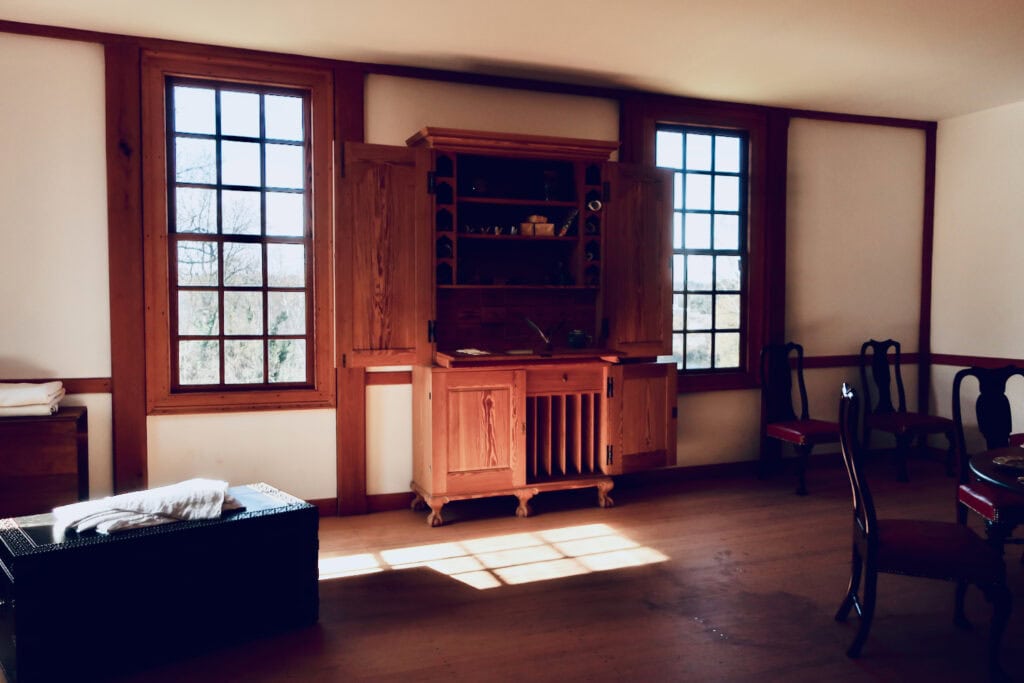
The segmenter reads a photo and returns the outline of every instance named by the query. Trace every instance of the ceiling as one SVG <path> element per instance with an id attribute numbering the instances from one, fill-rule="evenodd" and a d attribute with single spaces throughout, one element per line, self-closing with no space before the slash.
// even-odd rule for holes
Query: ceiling
<path id="1" fill-rule="evenodd" d="M 1024 100 L 1024 0 L 505 0 L 93 0 L 0 0 L 0 19 L 288 53 L 647 90 L 683 96 L 866 115 L 936 120 Z"/>

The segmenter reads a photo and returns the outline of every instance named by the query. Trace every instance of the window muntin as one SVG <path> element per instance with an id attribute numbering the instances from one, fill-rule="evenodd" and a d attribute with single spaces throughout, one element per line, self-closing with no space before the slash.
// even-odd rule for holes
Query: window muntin
<path id="1" fill-rule="evenodd" d="M 308 91 L 167 78 L 169 293 L 172 391 L 242 388 L 251 389 L 312 385 L 313 379 L 313 253 L 309 171 L 310 139 L 310 109 Z"/>
<path id="2" fill-rule="evenodd" d="M 658 125 L 655 137 L 657 165 L 675 170 L 674 195 L 672 276 L 673 292 L 673 353 L 681 370 L 702 372 L 735 371 L 743 368 L 747 298 L 746 271 L 747 250 L 748 140 L 746 132 L 676 125 Z"/>

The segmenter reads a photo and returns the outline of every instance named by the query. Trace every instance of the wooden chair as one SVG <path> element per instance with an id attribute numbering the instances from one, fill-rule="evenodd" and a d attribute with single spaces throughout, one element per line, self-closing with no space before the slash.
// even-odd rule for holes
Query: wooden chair
<path id="1" fill-rule="evenodd" d="M 962 369 L 955 375 L 952 394 L 953 413 L 958 457 L 959 484 L 957 492 L 957 522 L 966 525 L 969 509 L 984 519 L 988 540 L 1002 555 L 1004 543 L 1024 543 L 1024 539 L 1010 539 L 1013 529 L 1024 521 L 1024 496 L 972 477 L 968 468 L 969 458 L 964 433 L 962 414 L 963 381 L 968 377 L 976 377 L 979 392 L 975 405 L 978 427 L 985 440 L 987 450 L 1021 444 L 1024 434 L 1011 434 L 1012 424 L 1010 404 L 1005 393 L 1008 380 L 1014 376 L 1024 377 L 1024 367 L 1009 365 L 1000 368 L 990 369 L 975 367 Z"/>
<path id="2" fill-rule="evenodd" d="M 912 442 L 918 438 L 923 446 L 927 435 L 939 433 L 946 435 L 949 445 L 945 462 L 947 474 L 953 476 L 955 442 L 953 421 L 949 419 L 920 412 L 909 412 L 906 407 L 905 393 L 901 370 L 901 350 L 900 343 L 891 339 L 880 341 L 872 339 L 863 344 L 860 351 L 860 370 L 863 389 L 866 393 L 865 415 L 863 427 L 863 445 L 869 447 L 871 430 L 875 429 L 893 434 L 896 440 L 896 454 L 897 476 L 900 481 L 908 481 L 907 460 Z M 868 372 L 869 367 L 878 399 L 872 403 Z M 897 404 L 893 403 L 892 386 L 895 380 Z M 891 363 L 887 352 L 894 349 L 893 359 Z"/>
<path id="3" fill-rule="evenodd" d="M 856 440 L 857 400 L 853 391 L 844 383 L 839 408 L 839 419 L 842 457 L 848 473 L 853 497 L 853 531 L 851 577 L 846 594 L 835 616 L 836 621 L 844 622 L 854 608 L 860 617 L 860 625 L 846 656 L 858 657 L 867 638 L 875 611 L 877 576 L 880 572 L 956 582 L 954 624 L 965 629 L 971 627 L 964 613 L 964 598 L 968 584 L 978 585 L 993 608 L 988 655 L 988 664 L 993 680 L 1005 678 L 999 662 L 1000 643 L 1011 611 L 1012 597 L 1006 583 L 1004 563 L 999 553 L 965 525 L 943 521 L 877 518 L 871 493 L 862 468 L 862 452 Z"/>
<path id="4" fill-rule="evenodd" d="M 763 407 L 762 448 L 762 459 L 772 450 L 767 439 L 774 439 L 779 445 L 783 442 L 793 444 L 797 454 L 798 495 L 806 495 L 806 469 L 810 453 L 817 444 L 839 442 L 838 423 L 809 418 L 807 393 L 803 375 L 803 347 L 796 343 L 790 342 L 786 344 L 770 344 L 763 347 L 761 354 L 761 374 Z M 800 412 L 798 417 L 793 405 L 792 378 L 795 371 L 800 399 Z M 796 359 L 794 372 L 789 359 L 794 352 Z"/>

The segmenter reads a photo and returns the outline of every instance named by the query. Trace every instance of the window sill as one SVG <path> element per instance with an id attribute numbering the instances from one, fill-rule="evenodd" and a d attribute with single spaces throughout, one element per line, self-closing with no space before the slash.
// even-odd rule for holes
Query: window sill
<path id="1" fill-rule="evenodd" d="M 147 414 L 152 415 L 186 414 L 308 409 L 333 408 L 336 404 L 333 387 L 327 391 L 320 391 L 313 389 L 270 391 L 213 392 L 173 394 L 150 398 L 147 407 Z"/>

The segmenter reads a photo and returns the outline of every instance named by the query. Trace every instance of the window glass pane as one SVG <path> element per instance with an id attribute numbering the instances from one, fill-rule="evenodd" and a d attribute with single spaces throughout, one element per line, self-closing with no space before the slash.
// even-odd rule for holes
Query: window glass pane
<path id="1" fill-rule="evenodd" d="M 672 316 L 672 326 L 673 330 L 685 330 L 685 295 L 681 294 L 674 294 L 672 299 L 673 303 Z"/>
<path id="2" fill-rule="evenodd" d="M 280 339 L 270 339 L 269 344 L 269 362 L 270 382 L 306 382 L 306 340 Z"/>
<path id="3" fill-rule="evenodd" d="M 683 203 L 683 174 L 675 172 L 674 177 L 673 204 L 673 208 L 678 210 L 684 208 Z"/>
<path id="4" fill-rule="evenodd" d="M 179 383 L 183 385 L 212 384 L 219 383 L 219 362 L 220 346 L 218 340 L 186 340 L 178 342 L 179 355 Z"/>
<path id="5" fill-rule="evenodd" d="M 175 86 L 173 90 L 174 110 L 174 127 L 176 132 L 208 134 L 215 134 L 215 91 L 211 89 L 182 86 Z"/>
<path id="6" fill-rule="evenodd" d="M 242 136 L 258 138 L 260 129 L 259 95 L 254 93 L 227 91 L 221 91 L 221 135 Z"/>
<path id="7" fill-rule="evenodd" d="M 682 169 L 682 134 L 677 132 L 663 131 L 656 132 L 656 165 L 658 166 L 676 169 Z"/>
<path id="8" fill-rule="evenodd" d="M 708 290 L 712 289 L 712 277 L 713 257 L 703 255 L 687 256 L 687 290 L 691 291 L 698 290 Z"/>
<path id="9" fill-rule="evenodd" d="M 699 213 L 687 213 L 685 220 L 685 249 L 709 249 L 711 246 L 711 218 L 709 214 Z"/>
<path id="10" fill-rule="evenodd" d="M 681 291 L 685 289 L 685 255 L 677 254 L 673 256 L 672 278 L 673 280 L 673 291 Z"/>
<path id="11" fill-rule="evenodd" d="M 686 298 L 686 329 L 689 331 L 710 329 L 712 326 L 712 320 L 711 309 L 713 296 L 709 295 L 703 295 L 689 294 Z"/>
<path id="12" fill-rule="evenodd" d="M 268 244 L 267 248 L 268 270 L 268 285 L 274 287 L 302 287 L 305 283 L 305 265 L 304 246 L 300 244 Z"/>
<path id="13" fill-rule="evenodd" d="M 216 233 L 216 190 L 183 187 L 175 188 L 175 231 L 181 233 Z"/>
<path id="14" fill-rule="evenodd" d="M 263 340 L 225 340 L 225 383 L 236 384 L 263 383 Z"/>
<path id="15" fill-rule="evenodd" d="M 740 138 L 727 136 L 716 136 L 715 170 L 721 172 L 740 172 Z"/>
<path id="16" fill-rule="evenodd" d="M 718 295 L 716 298 L 715 325 L 716 329 L 738 329 L 740 326 L 740 295 L 728 294 L 730 295 Z"/>
<path id="17" fill-rule="evenodd" d="M 205 183 L 212 184 L 216 182 L 216 168 L 215 164 L 216 152 L 215 142 L 212 140 L 181 137 L 175 137 L 175 180 L 180 183 Z"/>
<path id="18" fill-rule="evenodd" d="M 268 325 L 270 334 L 279 335 L 304 334 L 306 325 L 305 312 L 306 295 L 302 292 L 275 292 L 268 292 Z"/>
<path id="19" fill-rule="evenodd" d="M 270 192 L 266 194 L 267 204 L 267 234 L 283 236 L 302 236 L 304 232 L 304 195 L 297 193 Z"/>
<path id="20" fill-rule="evenodd" d="M 714 202 L 716 211 L 739 211 L 739 181 L 738 177 L 732 176 L 716 176 L 715 183 L 715 193 Z"/>
<path id="21" fill-rule="evenodd" d="M 178 331 L 180 335 L 199 335 L 210 336 L 219 334 L 219 316 L 217 292 L 215 290 L 201 291 L 178 291 Z"/>
<path id="22" fill-rule="evenodd" d="M 685 365 L 686 369 L 707 369 L 711 367 L 711 333 L 691 333 L 686 335 L 686 346 Z"/>
<path id="23" fill-rule="evenodd" d="M 290 140 L 300 141 L 304 139 L 303 118 L 303 99 L 298 97 L 275 95 L 266 95 L 265 100 L 265 118 L 266 136 L 271 139 Z"/>
<path id="24" fill-rule="evenodd" d="M 678 250 L 682 248 L 682 236 L 683 214 L 677 211 L 673 212 L 673 249 Z"/>
<path id="25" fill-rule="evenodd" d="M 714 217 L 714 248 L 717 250 L 734 250 L 739 248 L 739 220 L 737 215 L 732 214 L 716 214 Z"/>
<path id="26" fill-rule="evenodd" d="M 224 243 L 224 287 L 259 286 L 263 284 L 262 267 L 262 249 L 261 244 L 229 242 Z"/>
<path id="27" fill-rule="evenodd" d="M 672 339 L 672 356 L 681 362 L 684 357 L 685 335 L 681 334 L 673 334 Z M 676 366 L 681 367 L 683 363 L 679 362 Z"/>
<path id="28" fill-rule="evenodd" d="M 222 144 L 222 182 L 227 185 L 260 186 L 260 143 L 241 142 L 224 140 Z"/>
<path id="29" fill-rule="evenodd" d="M 224 291 L 224 307 L 225 311 L 224 334 L 229 335 L 263 335 L 263 297 L 261 292 L 245 291 Z"/>
<path id="30" fill-rule="evenodd" d="M 716 285 L 716 290 L 739 290 L 740 286 L 740 258 L 736 256 L 717 256 Z"/>
<path id="31" fill-rule="evenodd" d="M 704 134 L 695 134 L 691 133 L 686 135 L 686 166 L 687 170 L 711 170 L 711 144 L 712 136 Z"/>
<path id="32" fill-rule="evenodd" d="M 704 174 L 686 173 L 685 208 L 692 210 L 706 210 L 711 208 L 711 176 Z"/>
<path id="33" fill-rule="evenodd" d="M 739 333 L 717 333 L 715 336 L 715 367 L 720 368 L 739 367 L 739 341 L 740 337 Z"/>
<path id="34" fill-rule="evenodd" d="M 256 191 L 223 190 L 221 194 L 223 215 L 222 222 L 224 234 L 236 234 L 259 235 L 261 230 L 260 223 L 260 193 Z"/>
<path id="35" fill-rule="evenodd" d="M 218 243 L 203 241 L 179 240 L 177 246 L 177 270 L 179 286 L 213 286 L 219 284 L 218 251 Z"/>
<path id="36" fill-rule="evenodd" d="M 303 147 L 296 145 L 285 145 L 270 144 L 266 145 L 267 177 L 266 186 L 275 187 L 300 189 L 304 188 L 304 160 Z"/>

